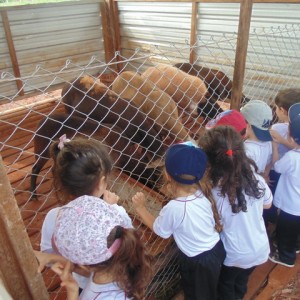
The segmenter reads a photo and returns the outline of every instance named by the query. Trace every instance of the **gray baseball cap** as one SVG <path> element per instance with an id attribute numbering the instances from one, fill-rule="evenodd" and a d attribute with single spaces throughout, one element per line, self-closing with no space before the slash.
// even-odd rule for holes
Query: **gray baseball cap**
<path id="1" fill-rule="evenodd" d="M 272 141 L 272 138 L 268 128 L 270 128 L 273 116 L 272 115 L 272 110 L 269 105 L 264 102 L 260 100 L 252 100 L 246 104 L 241 110 L 241 112 L 248 123 L 250 124 L 255 135 L 260 141 Z"/>

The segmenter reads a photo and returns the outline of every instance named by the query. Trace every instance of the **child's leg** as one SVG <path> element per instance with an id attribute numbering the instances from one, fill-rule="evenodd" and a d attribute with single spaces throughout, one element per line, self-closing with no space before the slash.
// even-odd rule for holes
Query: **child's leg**
<path id="1" fill-rule="evenodd" d="M 232 300 L 243 299 L 243 298 L 247 291 L 247 286 L 249 277 L 255 268 L 253 267 L 248 269 L 244 269 L 236 267 L 230 267 L 223 265 L 221 272 L 218 289 L 219 293 L 220 300 Z"/>
<path id="2" fill-rule="evenodd" d="M 236 276 L 235 287 L 235 299 L 243 299 L 247 291 L 247 286 L 249 278 L 249 277 L 254 270 L 256 268 L 254 267 L 246 269 L 240 269 L 240 271 L 237 277 Z"/>
<path id="3" fill-rule="evenodd" d="M 188 257 L 182 254 L 181 267 L 181 272 L 182 282 L 185 298 L 185 300 L 212 300 L 217 299 L 217 288 L 218 282 L 221 266 L 225 258 L 225 252 L 223 244 L 220 240 L 214 247 L 214 248 L 210 250 L 200 254 L 195 257 Z"/>
<path id="4" fill-rule="evenodd" d="M 235 284 L 236 276 L 237 278 L 239 272 L 239 268 L 234 267 L 230 267 L 223 265 L 221 270 L 218 287 L 219 299 L 222 300 L 235 300 Z"/>
<path id="5" fill-rule="evenodd" d="M 277 228 L 278 250 L 280 260 L 284 263 L 292 265 L 295 263 L 296 257 L 296 245 L 299 233 L 300 233 L 300 217 L 289 214 L 281 210 L 279 214 Z"/>

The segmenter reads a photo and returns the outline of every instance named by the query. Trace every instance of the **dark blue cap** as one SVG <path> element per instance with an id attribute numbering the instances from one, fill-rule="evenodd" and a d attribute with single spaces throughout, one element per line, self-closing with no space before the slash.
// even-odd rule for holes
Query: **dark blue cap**
<path id="1" fill-rule="evenodd" d="M 201 180 L 205 172 L 207 164 L 207 157 L 204 151 L 190 142 L 185 142 L 187 143 L 183 143 L 172 145 L 167 151 L 165 161 L 165 165 L 167 173 L 177 182 L 184 184 L 193 184 Z M 189 175 L 195 177 L 194 179 L 185 179 L 181 177 L 183 175 Z"/>
<path id="2" fill-rule="evenodd" d="M 290 134 L 297 144 L 300 145 L 300 103 L 294 103 L 289 109 L 288 113 L 290 124 Z"/>

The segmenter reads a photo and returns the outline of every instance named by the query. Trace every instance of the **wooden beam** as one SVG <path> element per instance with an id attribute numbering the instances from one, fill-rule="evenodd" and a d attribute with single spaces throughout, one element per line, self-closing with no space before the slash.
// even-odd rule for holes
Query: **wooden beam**
<path id="1" fill-rule="evenodd" d="M 241 3 L 240 7 L 239 24 L 237 42 L 235 60 L 233 79 L 232 95 L 230 108 L 240 110 L 240 103 L 242 96 L 243 87 L 245 71 L 247 53 L 249 34 L 251 21 L 252 7 L 252 0 L 245 0 Z"/>
<path id="2" fill-rule="evenodd" d="M 191 48 L 192 46 L 190 53 L 189 61 L 192 65 L 194 63 L 196 59 L 195 60 L 196 56 L 195 47 L 194 47 L 197 41 L 197 33 L 198 27 L 197 29 L 198 17 L 198 3 L 192 3 L 192 9 L 191 24 L 190 43 Z"/>
<path id="3" fill-rule="evenodd" d="M 114 0 L 112 1 L 119 2 L 164 2 L 168 2 L 187 3 L 241 3 L 245 0 L 174 0 L 163 0 L 165 1 L 159 0 Z M 284 3 L 282 4 L 291 3 L 300 3 L 300 0 L 253 0 L 253 3 Z"/>
<path id="4" fill-rule="evenodd" d="M 21 77 L 20 72 L 19 66 L 15 49 L 9 22 L 7 11 L 1 11 L 1 14 L 3 26 L 5 33 L 7 43 L 12 64 L 15 77 L 19 78 Z M 19 95 L 22 96 L 24 95 L 23 84 L 21 80 L 17 78 L 16 83 L 19 93 Z"/>
<path id="5" fill-rule="evenodd" d="M 0 155 L 0 184 L 1 188 L 0 199 L 0 258 L 1 256 L 0 272 L 3 282 L 13 299 L 32 300 L 37 300 L 50 299 L 47 291 L 41 274 L 37 273 L 38 265 L 28 236 L 15 198 L 7 176 L 1 155 Z"/>
<path id="6" fill-rule="evenodd" d="M 117 51 L 121 52 L 121 43 L 120 24 L 119 15 L 118 4 L 117 2 L 113 0 L 108 0 L 110 1 L 111 21 L 113 25 L 114 29 L 114 35 L 115 51 Z M 118 64 L 117 65 L 117 71 L 119 72 L 123 69 L 123 65 L 120 63 Z M 117 55 L 116 58 L 117 61 L 120 61 L 120 56 Z"/>
<path id="7" fill-rule="evenodd" d="M 100 5 L 102 26 L 103 44 L 104 42 L 105 57 L 106 63 L 108 63 L 112 61 L 115 55 L 115 49 L 114 34 L 114 30 L 113 25 L 111 21 L 109 0 L 106 0 L 100 3 Z"/>

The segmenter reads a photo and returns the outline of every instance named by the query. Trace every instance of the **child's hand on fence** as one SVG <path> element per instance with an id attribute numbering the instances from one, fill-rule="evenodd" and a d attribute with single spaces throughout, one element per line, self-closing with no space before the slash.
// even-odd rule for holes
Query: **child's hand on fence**
<path id="1" fill-rule="evenodd" d="M 65 265 L 59 262 L 55 263 L 51 268 L 56 274 L 60 276 L 61 281 L 61 285 L 62 287 L 66 287 L 67 291 L 67 299 L 70 300 L 77 300 L 78 298 L 79 292 L 79 288 L 78 284 L 74 278 L 71 273 L 73 268 L 73 264 L 69 261 L 67 261 Z"/>
<path id="2" fill-rule="evenodd" d="M 40 273 L 43 271 L 46 266 L 50 267 L 50 265 L 56 262 L 66 263 L 66 259 L 60 255 L 56 254 L 48 253 L 34 250 L 34 253 L 37 259 L 39 266 L 37 271 Z"/>
<path id="3" fill-rule="evenodd" d="M 143 193 L 141 192 L 137 192 L 132 198 L 132 202 L 134 207 L 137 209 L 141 207 L 144 207 L 145 205 L 145 197 Z"/>
<path id="4" fill-rule="evenodd" d="M 105 190 L 103 196 L 103 200 L 109 204 L 117 204 L 120 198 L 119 197 L 119 196 L 114 193 L 107 190 Z"/>

